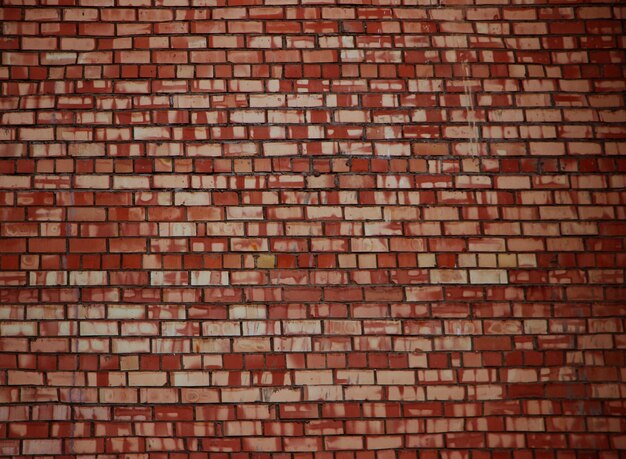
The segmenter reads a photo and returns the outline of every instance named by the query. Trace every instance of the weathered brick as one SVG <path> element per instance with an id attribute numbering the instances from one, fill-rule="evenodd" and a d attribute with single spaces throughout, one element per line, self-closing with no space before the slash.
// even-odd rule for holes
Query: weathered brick
<path id="1" fill-rule="evenodd" d="M 624 331 L 624 153 L 623 11 L 613 3 L 520 6 L 507 1 L 482 5 L 353 5 L 346 2 L 223 4 L 197 9 L 201 2 L 100 1 L 90 5 L 36 6 L 15 3 L 1 10 L 0 71 L 0 344 L 1 456 L 165 456 L 284 455 L 412 457 L 500 455 L 539 456 L 552 449 L 562 456 L 593 454 L 609 457 L 625 447 L 623 415 Z"/>

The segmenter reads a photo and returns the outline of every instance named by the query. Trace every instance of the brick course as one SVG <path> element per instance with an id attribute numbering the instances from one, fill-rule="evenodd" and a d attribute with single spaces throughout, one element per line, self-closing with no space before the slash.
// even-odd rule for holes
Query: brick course
<path id="1" fill-rule="evenodd" d="M 626 206 L 625 6 L 609 0 L 546 2 L 411 0 L 382 2 L 321 0 L 96 0 L 55 2 L 4 0 L 0 16 L 0 456 L 121 459 L 278 458 L 313 459 L 623 458 L 626 447 Z"/>

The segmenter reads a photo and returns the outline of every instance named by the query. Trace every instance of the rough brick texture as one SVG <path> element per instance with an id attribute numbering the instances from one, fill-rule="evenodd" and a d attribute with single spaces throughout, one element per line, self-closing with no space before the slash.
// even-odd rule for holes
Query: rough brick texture
<path id="1" fill-rule="evenodd" d="M 0 13 L 0 456 L 119 459 L 251 459 L 561 459 L 626 457 L 626 210 L 625 5 L 619 2 L 468 0 L 4 0 Z"/>

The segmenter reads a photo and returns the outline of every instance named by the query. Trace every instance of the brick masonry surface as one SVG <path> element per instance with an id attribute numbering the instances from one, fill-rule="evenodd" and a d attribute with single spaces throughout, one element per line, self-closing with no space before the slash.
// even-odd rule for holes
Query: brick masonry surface
<path id="1" fill-rule="evenodd" d="M 181 459 L 565 459 L 626 457 L 626 107 L 626 4 L 619 1 L 395 0 L 3 0 L 0 10 L 0 458 Z"/>

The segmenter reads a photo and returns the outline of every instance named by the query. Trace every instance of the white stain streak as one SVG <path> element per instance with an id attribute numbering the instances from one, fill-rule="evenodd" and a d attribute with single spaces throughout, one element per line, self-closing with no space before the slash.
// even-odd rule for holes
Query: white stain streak
<path id="1" fill-rule="evenodd" d="M 463 80 L 464 92 L 466 100 L 463 104 L 466 111 L 466 117 L 468 125 L 471 131 L 470 146 L 471 153 L 478 155 L 478 144 L 474 98 L 472 87 L 472 82 L 470 79 L 470 69 L 467 61 L 462 61 L 464 71 Z"/>

